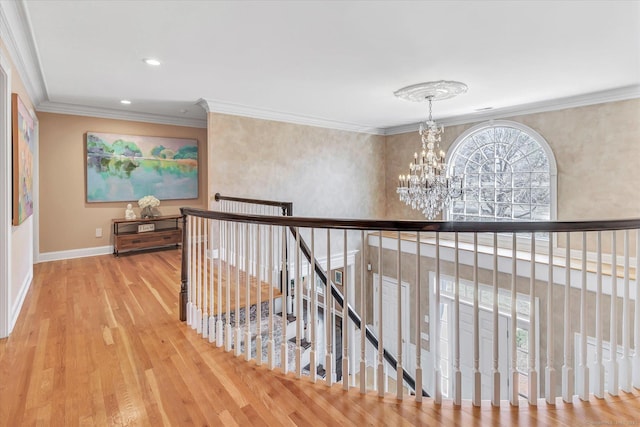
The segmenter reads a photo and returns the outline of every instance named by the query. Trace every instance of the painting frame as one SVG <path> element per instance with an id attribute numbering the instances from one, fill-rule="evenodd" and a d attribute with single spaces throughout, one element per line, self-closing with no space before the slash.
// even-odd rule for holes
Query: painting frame
<path id="1" fill-rule="evenodd" d="M 12 122 L 12 225 L 19 226 L 34 213 L 34 161 L 37 144 L 38 132 L 38 122 L 35 115 L 24 103 L 17 93 L 12 93 L 11 102 Z"/>
<path id="2" fill-rule="evenodd" d="M 338 285 L 342 285 L 343 283 L 343 272 L 341 269 L 338 269 L 334 270 L 334 284 Z"/>
<path id="3" fill-rule="evenodd" d="M 161 200 L 180 200 L 199 199 L 200 179 L 199 165 L 200 147 L 197 139 L 158 136 L 138 135 L 92 131 L 87 131 L 84 138 L 85 172 L 85 199 L 87 203 L 135 202 L 146 195 L 152 195 Z"/>

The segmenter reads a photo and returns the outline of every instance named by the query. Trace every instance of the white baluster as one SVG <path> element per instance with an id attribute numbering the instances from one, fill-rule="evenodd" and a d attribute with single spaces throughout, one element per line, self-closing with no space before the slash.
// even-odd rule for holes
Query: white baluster
<path id="1" fill-rule="evenodd" d="M 196 307 L 197 305 L 195 328 L 198 334 L 202 333 L 202 320 L 203 316 L 202 307 L 202 270 L 202 218 L 198 217 L 197 220 L 197 242 L 196 253 L 197 263 L 196 270 L 197 274 L 196 291 Z"/>
<path id="2" fill-rule="evenodd" d="M 268 268 L 269 274 L 268 278 L 269 290 L 269 315 L 267 351 L 268 357 L 268 368 L 272 371 L 275 367 L 275 358 L 274 333 L 274 314 L 275 308 L 273 279 L 274 273 L 274 253 L 273 230 L 273 225 L 269 225 L 268 240 Z"/>
<path id="3" fill-rule="evenodd" d="M 633 387 L 640 389 L 640 229 L 636 229 L 636 264 L 635 275 L 636 275 L 635 286 L 636 294 L 635 292 L 634 329 L 634 355 L 632 360 L 633 368 Z"/>
<path id="4" fill-rule="evenodd" d="M 516 292 L 517 284 L 517 233 L 512 233 L 512 255 L 511 259 L 512 263 L 511 270 L 512 270 L 511 279 L 511 302 L 510 313 L 511 317 L 510 321 L 511 327 L 511 337 L 510 341 L 511 357 L 511 383 L 510 404 L 513 406 L 519 406 L 519 373 L 517 363 L 517 348 L 516 344 L 517 324 L 517 296 Z"/>
<path id="5" fill-rule="evenodd" d="M 188 300 L 186 309 L 187 319 L 187 325 L 191 326 L 193 323 L 193 292 L 192 285 L 194 276 L 193 273 L 193 263 L 191 246 L 192 238 L 192 217 L 187 215 L 187 241 L 182 244 L 186 245 L 187 251 L 188 264 L 187 271 L 187 290 L 188 294 L 187 299 Z"/>
<path id="6" fill-rule="evenodd" d="M 581 287 L 580 312 L 580 332 L 581 336 L 580 349 L 580 363 L 578 367 L 578 374 L 576 378 L 578 393 L 581 400 L 585 401 L 589 401 L 589 370 L 587 358 L 587 237 L 586 232 L 582 232 L 582 244 Z"/>
<path id="7" fill-rule="evenodd" d="M 611 287 L 610 310 L 610 355 L 608 363 L 609 367 L 608 376 L 608 391 L 610 395 L 617 396 L 619 385 L 619 367 L 617 357 L 618 340 L 617 329 L 618 316 L 617 301 L 617 240 L 617 235 L 616 230 L 612 231 L 611 252 L 612 261 L 611 270 Z"/>
<path id="8" fill-rule="evenodd" d="M 318 306 L 317 297 L 316 280 L 315 245 L 315 229 L 311 228 L 311 269 L 310 276 L 311 302 L 310 325 L 311 329 L 310 334 L 310 371 L 311 381 L 315 383 L 317 380 L 317 366 L 316 353 L 317 339 L 316 335 L 317 331 L 317 318 Z"/>
<path id="9" fill-rule="evenodd" d="M 554 305 L 553 289 L 554 285 L 553 276 L 553 234 L 549 232 L 548 247 L 548 272 L 547 295 L 547 360 L 545 372 L 545 395 L 547 403 L 551 404 L 555 404 L 556 398 L 556 371 L 554 365 L 554 332 L 555 326 L 553 321 Z M 567 328 L 571 325 L 565 325 Z"/>
<path id="10" fill-rule="evenodd" d="M 261 241 L 262 243 L 260 226 L 259 224 L 255 226 L 256 228 L 256 295 L 257 303 L 256 318 L 256 341 L 255 345 L 256 351 L 256 363 L 258 366 L 262 365 L 263 356 L 262 355 L 263 351 L 262 334 L 262 309 L 261 307 L 262 303 L 261 299 L 262 283 L 262 269 L 263 267 L 261 255 Z"/>
<path id="11" fill-rule="evenodd" d="M 630 284 L 629 259 L 629 230 L 625 230 L 624 239 L 624 277 L 623 300 L 622 329 L 622 336 L 623 354 L 620 360 L 620 378 L 621 382 L 620 386 L 623 391 L 629 393 L 632 391 L 631 381 L 632 377 L 630 354 L 630 309 L 629 288 Z"/>
<path id="12" fill-rule="evenodd" d="M 378 396 L 383 397 L 386 390 L 386 379 L 384 371 L 384 363 L 383 332 L 382 284 L 383 272 L 382 247 L 382 233 L 381 229 L 378 233 L 379 237 L 378 252 L 378 299 L 377 303 L 378 319 L 378 354 L 377 377 Z"/>
<path id="13" fill-rule="evenodd" d="M 208 273 L 209 283 L 209 307 L 208 332 L 209 342 L 213 343 L 216 338 L 214 304 L 216 294 L 215 289 L 214 249 L 214 224 L 213 220 L 207 220 L 209 233 L 208 240 L 209 274 Z"/>
<path id="14" fill-rule="evenodd" d="M 325 343 L 326 350 L 325 353 L 325 377 L 327 386 L 333 386 L 333 357 L 332 350 L 333 328 L 332 315 L 333 307 L 331 271 L 331 230 L 327 228 L 327 263 L 326 274 L 325 303 L 324 321 L 326 334 Z"/>
<path id="15" fill-rule="evenodd" d="M 496 407 L 500 407 L 500 382 L 499 359 L 499 327 L 498 320 L 499 322 L 498 295 L 498 240 L 497 233 L 493 233 L 493 314 L 493 363 L 492 378 L 493 382 L 492 387 L 492 406 Z"/>
<path id="16" fill-rule="evenodd" d="M 197 217 L 191 217 L 192 221 L 191 234 L 191 265 L 192 269 L 191 280 L 192 285 L 191 288 L 191 299 L 192 303 L 191 324 L 192 329 L 197 329 L 197 295 L 198 291 L 197 284 L 198 280 L 197 275 L 197 262 L 198 256 L 196 248 L 197 248 Z"/>
<path id="17" fill-rule="evenodd" d="M 415 313 L 416 325 L 415 329 L 416 333 L 415 337 L 416 347 L 416 360 L 415 383 L 415 398 L 416 402 L 422 402 L 423 381 L 422 376 L 423 375 L 421 361 L 422 340 L 421 335 L 422 324 L 421 295 L 421 273 L 420 269 L 421 255 L 421 233 L 416 231 L 416 276 Z"/>
<path id="18" fill-rule="evenodd" d="M 602 349 L 602 300 L 602 255 L 601 232 L 597 231 L 597 268 L 596 273 L 597 279 L 595 316 L 596 334 L 596 362 L 594 366 L 594 395 L 599 398 L 604 398 L 604 371 Z"/>
<path id="19" fill-rule="evenodd" d="M 348 305 L 348 280 L 347 255 L 347 231 L 346 228 L 343 232 L 343 292 L 342 323 L 342 380 L 343 390 L 349 390 L 349 342 L 348 340 L 349 336 L 348 332 L 349 328 Z"/>
<path id="20" fill-rule="evenodd" d="M 250 285 L 251 279 L 251 268 L 250 261 L 252 257 L 251 248 L 251 234 L 252 226 L 249 224 L 244 224 L 243 230 L 244 230 L 244 238 L 245 243 L 244 248 L 245 272 L 245 294 L 246 300 L 244 309 L 245 317 L 245 360 L 248 361 L 251 359 L 251 322 L 250 318 L 251 296 L 251 289 Z M 248 210 L 248 206 L 244 208 Z"/>
<path id="21" fill-rule="evenodd" d="M 296 364 L 296 377 L 300 378 L 302 374 L 302 368 L 301 364 L 302 360 L 302 348 L 301 344 L 302 336 L 302 329 L 304 314 L 302 308 L 302 283 L 300 267 L 300 229 L 296 227 L 295 252 L 295 285 L 294 283 L 296 308 L 295 312 L 296 322 L 295 328 L 296 332 L 296 348 L 295 352 Z"/>
<path id="22" fill-rule="evenodd" d="M 454 239 L 454 276 L 455 280 L 454 287 L 454 326 L 453 324 L 454 340 L 453 387 L 453 404 L 460 407 L 462 399 L 462 377 L 460 365 L 460 285 L 459 262 L 459 236 L 458 232 L 455 232 Z"/>
<path id="23" fill-rule="evenodd" d="M 434 297 L 434 303 L 435 311 L 431 316 L 433 334 L 434 360 L 434 403 L 439 406 L 442 402 L 442 391 L 441 364 L 440 341 L 441 317 L 441 309 L 440 304 L 441 288 L 440 265 L 440 239 L 439 232 L 435 232 L 435 274 Z"/>
<path id="24" fill-rule="evenodd" d="M 227 243 L 225 250 L 226 256 L 226 275 L 225 279 L 226 297 L 225 326 L 225 334 L 224 339 L 225 351 L 230 352 L 232 343 L 232 330 L 230 322 L 231 306 L 231 249 L 232 244 L 231 241 L 231 228 L 232 226 L 230 222 L 225 222 L 225 239 Z"/>
<path id="25" fill-rule="evenodd" d="M 203 260 L 202 267 L 202 308 L 203 315 L 201 328 L 202 330 L 202 337 L 207 339 L 209 338 L 208 329 L 209 318 L 208 303 L 208 299 L 209 277 L 210 277 L 208 269 L 207 255 L 209 250 L 208 227 L 209 219 L 202 219 L 203 224 L 202 235 L 203 242 L 202 243 L 203 248 L 202 253 Z"/>
<path id="26" fill-rule="evenodd" d="M 474 232 L 473 245 L 474 245 L 473 260 L 473 281 L 474 285 L 473 296 L 473 381 L 472 402 L 473 406 L 481 406 L 481 373 L 479 367 L 480 348 L 479 343 L 479 300 L 478 255 L 478 237 L 477 232 Z"/>
<path id="27" fill-rule="evenodd" d="M 223 328 L 222 315 L 223 311 L 222 306 L 222 277 L 223 263 L 222 265 L 223 248 L 222 244 L 223 240 L 223 231 L 222 222 L 218 221 L 219 244 L 218 245 L 218 266 L 217 277 L 218 281 L 217 286 L 217 309 L 216 332 L 216 347 L 221 347 L 223 344 Z M 226 241 L 225 246 L 226 248 Z"/>
<path id="28" fill-rule="evenodd" d="M 361 239 L 360 268 L 360 287 L 361 291 L 360 310 L 361 315 L 360 336 L 360 393 L 365 395 L 366 391 L 366 314 L 366 288 L 367 290 L 365 279 L 365 251 L 366 247 L 365 232 L 361 230 Z"/>
<path id="29" fill-rule="evenodd" d="M 571 288 L 571 272 L 570 233 L 566 232 L 565 263 L 565 278 L 564 301 L 564 363 L 562 369 L 562 394 L 564 402 L 571 403 L 574 392 L 573 353 L 570 349 L 572 348 L 571 338 L 573 334 L 571 327 L 571 298 L 570 294 Z"/>
<path id="30" fill-rule="evenodd" d="M 281 264 L 281 271 L 282 293 L 281 297 L 282 303 L 282 331 L 281 354 L 281 366 L 282 372 L 286 374 L 288 371 L 288 351 L 286 331 L 288 322 L 287 319 L 288 291 L 289 287 L 287 270 L 288 272 L 287 247 L 287 228 L 282 226 L 281 245 L 282 255 Z"/>
<path id="31" fill-rule="evenodd" d="M 535 247 L 536 243 L 535 238 L 535 233 L 531 233 L 530 266 L 530 287 L 529 291 L 530 295 L 530 312 L 529 335 L 528 343 L 529 365 L 529 381 L 528 400 L 530 405 L 536 406 L 538 397 L 538 376 L 535 357 L 537 350 L 538 343 L 536 337 L 536 319 L 535 296 L 535 281 L 536 259 Z"/>
<path id="32" fill-rule="evenodd" d="M 241 355 L 241 339 L 240 314 L 240 263 L 241 247 L 240 224 L 236 222 L 235 233 L 235 266 L 236 270 L 235 293 L 235 335 L 235 344 L 234 353 L 237 357 Z"/>
<path id="33" fill-rule="evenodd" d="M 400 232 L 397 232 L 397 302 L 398 300 L 397 317 L 398 326 L 397 333 L 397 347 L 398 349 L 396 369 L 397 376 L 396 381 L 396 393 L 398 401 L 403 399 L 403 366 L 402 362 L 403 356 L 403 334 L 402 321 L 403 317 L 402 312 L 402 296 L 401 273 L 401 236 Z M 439 362 L 436 358 L 436 364 Z"/>

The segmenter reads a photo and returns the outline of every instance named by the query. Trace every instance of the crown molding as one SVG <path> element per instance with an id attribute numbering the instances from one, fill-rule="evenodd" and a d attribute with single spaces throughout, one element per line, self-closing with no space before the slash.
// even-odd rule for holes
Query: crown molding
<path id="1" fill-rule="evenodd" d="M 37 112 L 44 112 L 102 118 L 161 124 L 200 128 L 207 128 L 207 122 L 206 118 L 202 119 L 187 118 L 147 113 L 126 111 L 72 104 L 44 101 L 37 106 Z"/>
<path id="2" fill-rule="evenodd" d="M 198 102 L 208 113 L 212 112 L 281 122 L 312 126 L 352 132 L 363 133 L 377 135 L 385 135 L 385 130 L 382 128 L 337 121 L 314 117 L 260 108 L 216 100 L 212 100 L 201 98 Z"/>
<path id="3" fill-rule="evenodd" d="M 30 20 L 26 4 L 23 0 L 14 1 L 0 1 L 0 35 L 23 82 L 33 105 L 37 105 L 48 98 L 46 83 L 42 70 L 39 55 L 30 24 Z"/>
<path id="4" fill-rule="evenodd" d="M 438 124 L 445 126 L 452 126 L 480 122 L 488 120 L 501 119 L 517 116 L 579 107 L 611 102 L 621 101 L 631 99 L 640 98 L 640 85 L 632 85 L 623 87 L 602 91 L 551 100 L 537 102 L 479 112 L 457 116 L 445 117 L 437 120 Z M 385 129 L 385 135 L 393 135 L 418 131 L 419 127 L 418 122 L 409 124 L 391 127 Z"/>

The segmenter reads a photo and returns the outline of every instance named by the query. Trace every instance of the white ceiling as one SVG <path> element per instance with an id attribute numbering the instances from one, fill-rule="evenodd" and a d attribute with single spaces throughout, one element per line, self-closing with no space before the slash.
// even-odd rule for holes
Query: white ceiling
<path id="1" fill-rule="evenodd" d="M 494 111 L 517 111 L 518 107 L 553 104 L 586 95 L 615 93 L 618 98 L 640 97 L 640 1 L 174 1 L 83 1 L 27 0 L 23 4 L 44 84 L 44 99 L 38 109 L 53 111 L 66 108 L 147 113 L 189 119 L 205 119 L 205 112 L 196 102 L 205 98 L 213 110 L 315 123 L 331 127 L 376 130 L 415 123 L 425 118 L 426 106 L 396 99 L 392 92 L 406 85 L 439 79 L 464 81 L 469 87 L 467 94 L 434 104 L 435 119 L 478 114 L 475 110 L 493 106 Z M 160 59 L 163 65 L 154 69 L 141 61 L 148 56 Z M 125 97 L 133 104 L 125 107 L 118 102 Z"/>

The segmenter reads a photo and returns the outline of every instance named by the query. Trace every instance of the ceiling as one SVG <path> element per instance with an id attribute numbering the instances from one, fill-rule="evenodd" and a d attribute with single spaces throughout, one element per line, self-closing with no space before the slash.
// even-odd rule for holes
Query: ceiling
<path id="1" fill-rule="evenodd" d="M 163 117 L 178 123 L 206 123 L 205 111 L 197 102 L 204 99 L 207 108 L 216 111 L 378 133 L 418 122 L 426 116 L 426 105 L 397 99 L 392 92 L 404 86 L 431 80 L 456 80 L 468 84 L 468 93 L 433 104 L 435 119 L 496 115 L 604 100 L 640 97 L 640 1 L 167 1 L 83 1 L 27 0 L 17 4 L 22 11 L 43 92 L 37 108 L 42 111 L 86 111 Z M 161 67 L 151 67 L 141 60 L 151 57 L 161 60 Z M 132 100 L 129 106 L 119 104 L 121 99 Z"/>

